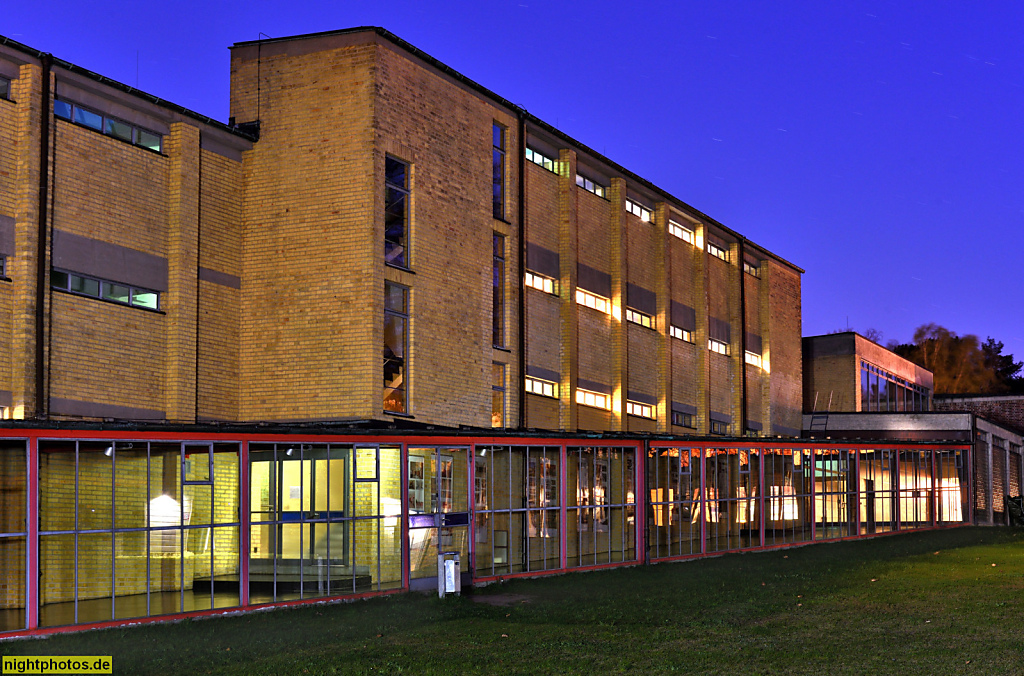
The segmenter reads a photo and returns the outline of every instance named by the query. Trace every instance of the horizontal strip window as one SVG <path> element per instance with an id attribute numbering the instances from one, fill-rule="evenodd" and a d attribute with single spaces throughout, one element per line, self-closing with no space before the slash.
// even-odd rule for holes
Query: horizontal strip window
<path id="1" fill-rule="evenodd" d="M 669 234 L 678 238 L 690 244 L 694 244 L 694 234 L 693 230 L 673 220 L 670 220 L 668 228 Z"/>
<path id="2" fill-rule="evenodd" d="M 55 116 L 144 148 L 157 152 L 162 152 L 162 135 L 136 126 L 116 118 L 103 115 L 79 104 L 61 100 L 54 100 L 54 112 Z"/>
<path id="3" fill-rule="evenodd" d="M 546 156 L 539 152 L 527 147 L 525 152 L 525 156 L 527 160 L 553 173 L 558 173 L 558 162 Z"/>
<path id="4" fill-rule="evenodd" d="M 729 345 L 722 341 L 711 338 L 708 342 L 708 349 L 713 352 L 723 355 L 729 355 Z"/>
<path id="5" fill-rule="evenodd" d="M 694 343 L 693 332 L 673 325 L 671 326 L 669 331 L 671 337 L 690 343 Z"/>
<path id="6" fill-rule="evenodd" d="M 7 278 L 7 259 L 6 255 L 0 255 L 0 278 Z"/>
<path id="7" fill-rule="evenodd" d="M 744 261 L 743 268 L 744 272 L 758 278 L 760 277 L 760 266 L 752 264 L 748 262 Z"/>
<path id="8" fill-rule="evenodd" d="M 627 308 L 625 313 L 627 321 L 633 323 L 652 329 L 655 328 L 654 323 L 654 318 L 650 315 L 628 308 Z"/>
<path id="9" fill-rule="evenodd" d="M 605 394 L 577 388 L 576 393 L 576 403 L 581 405 L 606 410 L 611 410 L 611 397 Z"/>
<path id="10" fill-rule="evenodd" d="M 611 314 L 611 303 L 609 299 L 597 295 L 581 289 L 577 288 L 576 293 L 576 302 L 580 304 L 606 314 Z"/>
<path id="11" fill-rule="evenodd" d="M 678 411 L 673 411 L 671 417 L 673 425 L 689 428 L 695 428 L 694 416 L 691 414 Z"/>
<path id="12" fill-rule="evenodd" d="M 627 400 L 626 407 L 626 411 L 628 415 L 650 419 L 654 419 L 654 407 L 647 404 Z"/>
<path id="13" fill-rule="evenodd" d="M 712 420 L 710 423 L 710 433 L 716 435 L 726 435 L 728 432 L 728 424 L 724 422 Z"/>
<path id="14" fill-rule="evenodd" d="M 0 76 L 0 99 L 10 100 L 11 84 L 11 80 Z"/>
<path id="15" fill-rule="evenodd" d="M 750 351 L 745 351 L 745 362 L 761 369 L 762 365 L 762 356 L 757 354 Z"/>
<path id="16" fill-rule="evenodd" d="M 525 392 L 556 399 L 558 398 L 558 383 L 534 377 L 528 376 L 525 379 Z"/>
<path id="17" fill-rule="evenodd" d="M 713 243 L 708 242 L 707 247 L 708 252 L 712 255 L 724 261 L 729 262 L 729 254 L 727 250 Z"/>
<path id="18" fill-rule="evenodd" d="M 557 295 L 557 284 L 556 280 L 546 276 L 526 271 L 524 280 L 525 286 L 550 294 Z"/>
<path id="19" fill-rule="evenodd" d="M 640 218 L 644 222 L 651 222 L 651 210 L 630 199 L 625 199 L 625 210 L 630 213 Z"/>
<path id="20" fill-rule="evenodd" d="M 599 184 L 594 181 L 579 174 L 576 174 L 576 185 L 602 198 L 606 198 L 607 191 L 606 187 Z"/>
<path id="21" fill-rule="evenodd" d="M 153 310 L 159 310 L 159 293 L 153 290 L 140 288 L 60 270 L 54 269 L 51 274 L 51 284 L 52 288 L 79 295 L 97 298 L 125 305 Z"/>

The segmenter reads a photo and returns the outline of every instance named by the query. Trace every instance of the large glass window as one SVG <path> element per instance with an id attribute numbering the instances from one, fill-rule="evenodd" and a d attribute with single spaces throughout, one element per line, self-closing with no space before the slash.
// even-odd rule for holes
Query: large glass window
<path id="1" fill-rule="evenodd" d="M 906 450 L 899 452 L 899 529 L 910 529 L 927 527 L 932 524 L 934 503 L 932 473 L 932 451 Z"/>
<path id="2" fill-rule="evenodd" d="M 141 128 L 119 119 L 107 116 L 76 103 L 63 100 L 55 99 L 53 107 L 55 117 L 67 120 L 101 133 L 114 137 L 126 142 L 158 152 L 162 151 L 162 136 L 154 132 Z M 2 79 L 0 79 L 0 98 L 4 98 L 2 91 Z"/>
<path id="3" fill-rule="evenodd" d="M 570 567 L 596 565 L 634 560 L 636 556 L 635 523 L 636 498 L 635 493 L 635 450 L 631 448 L 603 447 L 568 448 L 568 485 L 567 562 Z"/>
<path id="4" fill-rule="evenodd" d="M 701 554 L 701 528 L 699 508 L 701 473 L 700 449 L 672 448 L 652 448 L 649 452 L 649 460 L 647 468 L 651 512 L 649 527 L 649 546 L 652 558 L 665 558 Z"/>
<path id="5" fill-rule="evenodd" d="M 857 488 L 855 480 L 855 452 L 844 449 L 832 449 L 822 448 L 814 450 L 814 481 L 816 528 L 816 539 L 829 539 L 856 535 L 856 504 Z"/>
<path id="6" fill-rule="evenodd" d="M 408 164 L 390 156 L 385 157 L 385 207 L 384 260 L 387 264 L 404 268 L 409 267 L 409 254 L 408 250 L 410 201 L 409 168 Z"/>
<path id="7" fill-rule="evenodd" d="M 741 549 L 760 545 L 760 527 L 755 508 L 759 475 L 757 450 L 748 449 L 706 449 L 705 454 L 705 493 L 702 507 L 706 524 L 706 551 L 711 552 Z"/>
<path id="8" fill-rule="evenodd" d="M 393 588 L 401 586 L 401 456 L 399 446 L 279 443 L 250 445 L 250 506 L 251 512 L 249 582 L 250 602 L 255 604 L 276 601 L 341 595 Z"/>
<path id="9" fill-rule="evenodd" d="M 505 427 L 506 423 L 505 416 L 506 388 L 506 365 L 501 363 L 494 362 L 492 365 L 492 415 L 491 426 L 497 428 Z"/>
<path id="10" fill-rule="evenodd" d="M 560 448 L 539 446 L 494 446 L 476 448 L 474 461 L 476 570 L 479 577 L 556 569 L 560 567 Z"/>
<path id="11" fill-rule="evenodd" d="M 802 449 L 781 449 L 771 448 L 764 451 L 764 495 L 765 545 L 772 545 L 807 541 L 811 539 L 811 453 Z"/>
<path id="12" fill-rule="evenodd" d="M 860 474 L 859 483 L 860 497 L 860 534 L 869 534 L 887 532 L 895 530 L 897 521 L 896 488 L 896 456 L 894 451 L 886 449 L 860 451 Z"/>
<path id="13" fill-rule="evenodd" d="M 383 411 L 398 413 L 408 413 L 408 381 L 407 377 L 408 365 L 406 357 L 408 344 L 409 298 L 409 289 L 403 286 L 385 281 L 384 323 L 383 332 L 384 341 L 383 350 Z"/>
<path id="14" fill-rule="evenodd" d="M 239 605 L 239 449 L 237 444 L 41 440 L 39 444 L 40 510 L 40 626 L 47 627 L 231 607 Z"/>

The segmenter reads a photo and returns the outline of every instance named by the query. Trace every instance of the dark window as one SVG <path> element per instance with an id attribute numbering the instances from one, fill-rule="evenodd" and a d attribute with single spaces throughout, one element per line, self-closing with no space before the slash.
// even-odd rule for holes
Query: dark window
<path id="1" fill-rule="evenodd" d="M 497 219 L 504 219 L 505 207 L 505 195 L 504 191 L 505 177 L 505 128 L 495 123 L 493 127 L 493 146 L 492 150 L 493 160 L 493 170 L 492 174 L 493 182 L 493 217 Z"/>
<path id="2" fill-rule="evenodd" d="M 403 268 L 408 267 L 409 185 L 409 164 L 388 156 L 385 161 L 385 228 L 384 257 L 385 263 Z"/>
<path id="3" fill-rule="evenodd" d="M 870 373 L 866 365 L 862 364 L 861 375 L 861 411 L 869 411 L 870 393 L 869 379 Z"/>
<path id="4" fill-rule="evenodd" d="M 694 419 L 692 414 L 674 411 L 672 413 L 672 424 L 678 426 L 689 428 L 695 428 Z"/>
<path id="5" fill-rule="evenodd" d="M 54 116 L 67 120 L 132 144 L 157 152 L 162 152 L 162 135 L 135 126 L 122 120 L 104 115 L 75 103 L 55 99 L 53 104 Z"/>
<path id="6" fill-rule="evenodd" d="M 383 390 L 383 409 L 389 412 L 408 413 L 408 365 L 406 357 L 408 333 L 408 288 L 389 282 L 385 282 L 384 297 Z"/>
<path id="7" fill-rule="evenodd" d="M 710 433 L 716 435 L 723 435 L 727 434 L 727 423 L 712 420 L 710 423 Z"/>
<path id="8" fill-rule="evenodd" d="M 6 256 L 0 255 L 0 278 L 7 278 L 6 261 Z"/>
<path id="9" fill-rule="evenodd" d="M 504 347 L 504 293 L 505 259 L 504 253 L 505 243 L 505 237 L 496 233 L 493 236 L 493 252 L 492 297 L 493 312 L 492 317 L 492 345 L 499 347 Z"/>
<path id="10" fill-rule="evenodd" d="M 0 77 L 0 99 L 10 99 L 11 81 L 6 78 Z"/>

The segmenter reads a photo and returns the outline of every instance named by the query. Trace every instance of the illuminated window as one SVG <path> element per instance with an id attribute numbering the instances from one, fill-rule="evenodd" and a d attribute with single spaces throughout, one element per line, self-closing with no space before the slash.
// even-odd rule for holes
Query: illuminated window
<path id="1" fill-rule="evenodd" d="M 505 204 L 505 194 L 504 190 L 505 182 L 505 143 L 506 131 L 504 127 L 496 123 L 492 127 L 493 144 L 492 151 L 493 158 L 492 181 L 492 202 L 493 218 L 504 220 Z"/>
<path id="2" fill-rule="evenodd" d="M 530 376 L 526 376 L 525 381 L 525 392 L 552 398 L 558 398 L 558 383 Z"/>
<path id="3" fill-rule="evenodd" d="M 390 156 L 385 157 L 385 203 L 384 262 L 389 265 L 405 268 L 409 266 L 408 246 L 409 206 L 410 202 L 409 165 Z"/>
<path id="4" fill-rule="evenodd" d="M 641 312 L 627 308 L 626 311 L 626 320 L 633 323 L 649 328 L 654 328 L 654 321 L 653 317 Z"/>
<path id="5" fill-rule="evenodd" d="M 76 103 L 54 99 L 54 115 L 59 118 L 67 120 L 101 133 L 156 152 L 162 152 L 162 135 L 142 128 L 116 118 L 106 116 Z M 0 85 L 0 93 L 4 89 Z M 7 98 L 1 95 L 0 98 Z"/>
<path id="6" fill-rule="evenodd" d="M 672 424 L 678 426 L 689 428 L 695 428 L 694 416 L 692 414 L 676 411 L 672 411 Z"/>
<path id="7" fill-rule="evenodd" d="M 609 299 L 602 297 L 581 289 L 577 288 L 576 293 L 576 302 L 580 304 L 606 314 L 611 314 L 611 304 Z"/>
<path id="8" fill-rule="evenodd" d="M 625 210 L 630 213 L 640 218 L 644 222 L 651 222 L 651 211 L 647 208 L 629 199 L 625 199 Z"/>
<path id="9" fill-rule="evenodd" d="M 576 185 L 600 197 L 605 198 L 606 196 L 606 188 L 603 186 L 577 173 L 576 178 Z"/>
<path id="10" fill-rule="evenodd" d="M 708 242 L 707 249 L 710 254 L 724 261 L 728 262 L 729 258 L 728 251 L 721 247 L 713 243 Z"/>
<path id="11" fill-rule="evenodd" d="M 691 244 L 694 244 L 694 234 L 693 230 L 673 220 L 670 220 L 668 229 L 670 234 Z"/>
<path id="12" fill-rule="evenodd" d="M 708 349 L 716 353 L 723 355 L 729 355 L 729 348 L 728 344 L 722 341 L 714 339 L 709 339 L 708 344 Z"/>
<path id="13" fill-rule="evenodd" d="M 728 424 L 724 422 L 711 420 L 710 425 L 710 433 L 716 435 L 723 435 L 727 434 L 728 430 Z"/>
<path id="14" fill-rule="evenodd" d="M 152 310 L 159 310 L 159 292 L 152 290 L 144 289 L 107 280 L 94 278 L 66 271 L 54 269 L 51 273 L 51 287 L 58 290 L 65 291 L 73 294 L 98 298 L 120 304 Z"/>
<path id="15" fill-rule="evenodd" d="M 759 278 L 760 276 L 760 266 L 751 264 L 751 263 L 744 261 L 743 268 L 746 273 Z"/>
<path id="16" fill-rule="evenodd" d="M 671 337 L 679 339 L 690 343 L 694 343 L 692 332 L 673 325 L 669 329 Z"/>
<path id="17" fill-rule="evenodd" d="M 408 413 L 407 395 L 408 391 L 408 364 L 406 358 L 408 344 L 409 298 L 409 288 L 386 281 L 384 292 L 384 322 L 383 333 L 384 337 L 383 352 L 383 409 L 388 412 L 397 413 Z"/>
<path id="18" fill-rule="evenodd" d="M 506 390 L 505 381 L 505 375 L 506 365 L 501 363 L 494 362 L 492 365 L 492 418 L 491 427 L 500 428 L 505 426 L 505 396 Z"/>
<path id="19" fill-rule="evenodd" d="M 653 406 L 646 404 L 627 400 L 626 407 L 626 414 L 650 419 L 654 419 L 654 410 Z"/>
<path id="20" fill-rule="evenodd" d="M 527 147 L 525 152 L 525 156 L 527 160 L 554 173 L 558 173 L 558 165 L 557 161 L 550 158 L 537 151 Z"/>
<path id="21" fill-rule="evenodd" d="M 582 405 L 607 410 L 611 410 L 611 397 L 608 395 L 578 388 L 576 391 L 576 403 Z"/>
<path id="22" fill-rule="evenodd" d="M 525 286 L 550 294 L 557 295 L 557 285 L 554 279 L 539 274 L 526 271 L 524 280 Z"/>
<path id="23" fill-rule="evenodd" d="M 745 355 L 745 363 L 753 365 L 759 368 L 762 366 L 762 356 L 746 350 Z"/>

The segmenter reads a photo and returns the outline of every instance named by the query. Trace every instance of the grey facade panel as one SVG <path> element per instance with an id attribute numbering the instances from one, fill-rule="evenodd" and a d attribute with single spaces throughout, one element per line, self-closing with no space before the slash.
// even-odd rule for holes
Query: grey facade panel
<path id="1" fill-rule="evenodd" d="M 672 411 L 675 412 L 688 414 L 693 415 L 697 415 L 698 411 L 697 407 L 692 405 L 672 401 Z"/>
<path id="2" fill-rule="evenodd" d="M 578 262 L 578 275 L 577 286 L 583 289 L 606 298 L 611 298 L 611 275 L 600 271 Z"/>
<path id="3" fill-rule="evenodd" d="M 671 303 L 671 324 L 679 328 L 692 332 L 696 330 L 696 313 L 695 309 L 686 305 L 673 301 Z"/>
<path id="4" fill-rule="evenodd" d="M 592 381 L 581 378 L 577 378 L 577 386 L 582 389 L 604 394 L 612 395 L 612 387 L 596 381 Z"/>
<path id="5" fill-rule="evenodd" d="M 759 335 L 748 332 L 746 334 L 746 344 L 745 349 L 750 352 L 760 355 L 763 354 L 762 339 L 760 335 Z"/>
<path id="6" fill-rule="evenodd" d="M 634 309 L 652 316 L 657 313 L 657 301 L 655 292 L 646 289 L 637 285 L 631 283 L 627 283 L 627 305 Z"/>
<path id="7" fill-rule="evenodd" d="M 11 407 L 13 403 L 13 392 L 5 390 L 0 390 L 0 406 Z"/>
<path id="8" fill-rule="evenodd" d="M 731 415 L 711 410 L 709 414 L 710 419 L 713 421 L 729 424 L 731 424 L 732 420 Z"/>
<path id="9" fill-rule="evenodd" d="M 7 255 L 13 255 L 15 252 L 15 218 L 0 214 L 0 254 Z"/>
<path id="10" fill-rule="evenodd" d="M 557 371 L 553 371 L 545 368 L 528 365 L 526 367 L 526 374 L 529 376 L 553 382 L 560 382 L 560 375 Z"/>
<path id="11" fill-rule="evenodd" d="M 83 401 L 54 397 L 50 397 L 50 413 L 58 415 L 76 416 L 94 418 L 108 418 L 124 420 L 162 420 L 166 418 L 164 411 Z"/>
<path id="12" fill-rule="evenodd" d="M 731 327 L 729 322 L 713 317 L 709 317 L 709 334 L 710 338 L 727 343 L 731 343 Z"/>
<path id="13" fill-rule="evenodd" d="M 526 268 L 531 271 L 556 279 L 560 278 L 560 258 L 558 253 L 532 243 L 527 243 L 527 255 Z"/>
<path id="14" fill-rule="evenodd" d="M 241 281 L 239 277 L 207 268 L 203 267 L 198 267 L 198 278 L 202 280 L 236 289 L 241 289 Z"/>
<path id="15" fill-rule="evenodd" d="M 114 244 L 62 231 L 55 229 L 53 239 L 53 267 L 156 291 L 168 291 L 168 264 L 166 258 Z"/>
<path id="16" fill-rule="evenodd" d="M 627 399 L 637 402 L 654 406 L 658 404 L 658 397 L 649 395 L 643 393 L 631 390 L 627 390 Z"/>

